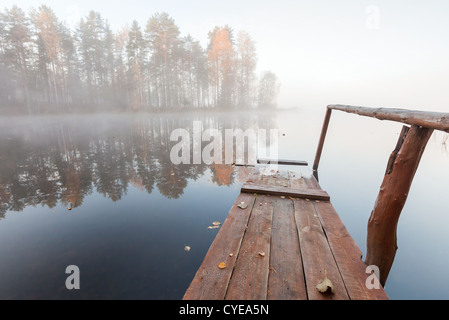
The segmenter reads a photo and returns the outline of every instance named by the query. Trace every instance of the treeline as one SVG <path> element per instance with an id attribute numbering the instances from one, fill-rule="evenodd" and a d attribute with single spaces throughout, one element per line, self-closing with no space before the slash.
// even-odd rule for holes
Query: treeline
<path id="1" fill-rule="evenodd" d="M 148 111 L 164 109 L 203 108 L 231 108 L 275 107 L 279 84 L 275 74 L 267 70 L 258 78 L 256 74 L 257 57 L 255 43 L 247 32 L 241 31 L 236 34 L 229 26 L 216 27 L 208 33 L 209 42 L 206 49 L 190 35 L 182 36 L 174 20 L 166 13 L 155 13 L 143 27 L 136 21 L 116 32 L 112 31 L 107 21 L 97 12 L 92 11 L 80 20 L 73 31 L 58 18 L 50 7 L 43 5 L 27 14 L 16 5 L 0 13 L 0 110 L 32 114 L 55 112 L 61 113 L 83 111 Z"/>

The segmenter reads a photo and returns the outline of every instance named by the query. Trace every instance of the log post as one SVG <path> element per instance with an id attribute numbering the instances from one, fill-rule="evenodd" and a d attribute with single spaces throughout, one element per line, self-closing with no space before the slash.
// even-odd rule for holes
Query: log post
<path id="1" fill-rule="evenodd" d="M 313 165 L 313 174 L 317 181 L 319 180 L 318 177 L 318 168 L 322 152 L 327 131 L 329 124 L 332 111 L 332 109 L 331 108 L 327 108 L 325 116 L 319 141 Z"/>
<path id="2" fill-rule="evenodd" d="M 405 204 L 414 176 L 427 143 L 433 131 L 433 129 L 412 125 L 409 130 L 403 129 L 399 138 L 398 145 L 391 155 L 383 181 L 375 204 L 368 222 L 367 245 L 367 253 L 365 261 L 367 265 L 374 265 L 378 267 L 380 271 L 380 282 L 384 286 L 393 263 L 397 248 L 397 226 L 400 214 Z"/>

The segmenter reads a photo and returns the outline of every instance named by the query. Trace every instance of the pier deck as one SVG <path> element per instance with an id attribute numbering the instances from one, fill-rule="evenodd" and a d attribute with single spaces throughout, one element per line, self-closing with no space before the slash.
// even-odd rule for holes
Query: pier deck
<path id="1" fill-rule="evenodd" d="M 262 300 L 266 299 L 285 300 L 295 299 L 306 300 L 388 299 L 384 289 L 367 289 L 366 281 L 370 274 L 366 272 L 367 265 L 361 259 L 362 253 L 349 233 L 330 202 L 329 194 L 323 191 L 314 177 L 298 177 L 289 172 L 283 176 L 256 176 L 245 184 L 217 235 L 183 298 L 187 300 L 208 299 Z M 334 287 L 334 293 L 320 293 L 315 287 L 324 277 L 325 270 Z"/>

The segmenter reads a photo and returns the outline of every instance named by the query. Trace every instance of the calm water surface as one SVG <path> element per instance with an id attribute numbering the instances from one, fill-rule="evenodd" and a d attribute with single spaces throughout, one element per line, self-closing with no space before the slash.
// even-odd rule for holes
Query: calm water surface
<path id="1" fill-rule="evenodd" d="M 203 128 L 232 129 L 279 129 L 279 157 L 313 162 L 325 108 L 318 109 L 262 114 L 132 115 L 110 115 L 28 118 L 0 118 L 0 299 L 181 299 L 218 231 L 206 228 L 214 221 L 223 222 L 251 168 L 222 165 L 173 165 L 170 160 L 170 149 L 175 143 L 170 141 L 170 133 L 177 128 L 192 130 L 192 121 L 201 121 Z M 398 234 L 398 252 L 385 289 L 392 299 L 449 299 L 449 274 L 445 271 L 449 261 L 447 229 L 449 201 L 447 190 L 449 158 L 444 142 L 445 135 L 437 132 L 430 140 L 399 223 Z M 381 183 L 389 154 L 394 149 L 401 125 L 334 112 L 320 166 L 320 184 L 330 194 L 333 203 L 354 239 L 365 254 L 366 224 Z M 67 265 L 77 265 L 81 271 L 80 290 L 66 290 Z M 310 174 L 310 168 L 301 168 L 302 174 Z"/>

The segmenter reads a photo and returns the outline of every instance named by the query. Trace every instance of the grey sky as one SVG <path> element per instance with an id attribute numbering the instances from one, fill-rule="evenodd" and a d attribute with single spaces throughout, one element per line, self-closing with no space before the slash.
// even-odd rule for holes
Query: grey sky
<path id="1" fill-rule="evenodd" d="M 271 70 L 277 74 L 282 83 L 279 105 L 284 106 L 322 107 L 334 103 L 392 107 L 403 107 L 445 111 L 449 111 L 449 1 L 441 0 L 418 1 L 410 0 L 318 0 L 314 1 L 272 0 L 228 0 L 224 1 L 206 0 L 139 0 L 62 1 L 28 0 L 16 1 L 2 0 L 2 8 L 16 4 L 25 10 L 45 4 L 53 8 L 59 18 L 72 23 L 92 10 L 98 11 L 110 24 L 113 29 L 118 29 L 136 20 L 143 26 L 153 13 L 165 11 L 173 17 L 183 35 L 189 33 L 205 45 L 208 31 L 217 26 L 228 24 L 237 32 L 243 28 L 256 40 L 258 55 L 258 71 Z"/>

